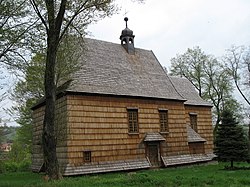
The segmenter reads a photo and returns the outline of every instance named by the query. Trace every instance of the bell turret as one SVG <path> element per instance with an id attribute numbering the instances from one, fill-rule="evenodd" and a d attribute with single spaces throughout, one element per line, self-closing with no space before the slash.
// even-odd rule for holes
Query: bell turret
<path id="1" fill-rule="evenodd" d="M 135 54 L 134 42 L 134 38 L 135 36 L 133 35 L 133 31 L 128 28 L 127 24 L 128 18 L 126 17 L 125 16 L 124 20 L 126 23 L 126 28 L 124 30 L 123 29 L 120 37 L 121 43 L 121 44 L 126 50 L 129 54 Z"/>

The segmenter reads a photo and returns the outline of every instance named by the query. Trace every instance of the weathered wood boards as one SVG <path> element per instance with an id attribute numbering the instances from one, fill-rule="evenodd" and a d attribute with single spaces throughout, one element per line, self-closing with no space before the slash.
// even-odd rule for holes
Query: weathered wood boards
<path id="1" fill-rule="evenodd" d="M 193 106 L 186 105 L 181 101 L 139 98 L 128 98 L 104 96 L 71 95 L 69 94 L 58 99 L 57 104 L 56 120 L 57 144 L 57 153 L 61 170 L 67 175 L 84 174 L 94 172 L 103 172 L 130 169 L 146 168 L 150 167 L 150 163 L 147 159 L 147 142 L 143 142 L 147 133 L 158 132 L 166 141 L 159 141 L 159 157 L 167 167 L 172 157 L 184 155 L 213 153 L 213 142 L 211 120 L 211 107 Z M 33 116 L 34 120 L 33 133 L 33 155 L 32 159 L 34 171 L 38 171 L 43 162 L 41 141 L 44 107 L 38 107 L 34 112 Z M 207 141 L 203 143 L 188 143 L 187 124 L 190 124 L 189 113 L 197 113 L 197 130 L 200 136 Z M 128 119 L 127 108 L 134 108 L 138 110 L 138 125 L 139 129 L 138 133 L 129 133 L 128 128 Z M 168 110 L 168 132 L 160 132 L 160 127 L 159 110 Z M 189 157 L 184 162 L 198 162 L 204 157 L 206 161 L 213 159 L 204 155 L 198 157 Z M 84 155 L 87 151 L 91 159 L 84 160 Z M 129 168 L 124 166 L 129 164 Z M 132 165 L 128 163 L 137 163 Z"/>

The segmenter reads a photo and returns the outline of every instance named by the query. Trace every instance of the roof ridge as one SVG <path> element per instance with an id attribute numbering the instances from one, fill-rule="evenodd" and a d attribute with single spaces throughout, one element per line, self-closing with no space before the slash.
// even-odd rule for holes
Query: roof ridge
<path id="1" fill-rule="evenodd" d="M 112 42 L 104 40 L 96 39 L 97 38 L 84 37 L 83 40 L 85 39 L 90 40 L 94 40 L 99 42 L 103 42 L 115 45 L 117 45 L 121 46 L 121 44 L 119 43 Z M 138 47 L 135 47 L 135 49 L 139 50 L 148 51 L 149 52 L 153 50 L 149 49 L 146 49 Z"/>

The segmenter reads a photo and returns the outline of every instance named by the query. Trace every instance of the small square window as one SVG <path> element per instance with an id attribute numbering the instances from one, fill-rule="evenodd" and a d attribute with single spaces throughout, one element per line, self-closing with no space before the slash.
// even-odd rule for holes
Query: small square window
<path id="1" fill-rule="evenodd" d="M 91 162 L 91 151 L 85 151 L 84 150 L 83 155 L 84 162 Z"/>

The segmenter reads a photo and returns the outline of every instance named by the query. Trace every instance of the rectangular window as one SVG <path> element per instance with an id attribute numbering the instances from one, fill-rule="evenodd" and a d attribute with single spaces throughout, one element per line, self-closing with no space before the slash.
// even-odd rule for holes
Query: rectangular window
<path id="1" fill-rule="evenodd" d="M 195 113 L 191 113 L 189 114 L 190 118 L 190 122 L 191 128 L 197 132 L 197 114 Z"/>
<path id="2" fill-rule="evenodd" d="M 159 110 L 160 125 L 160 132 L 168 132 L 168 111 L 166 110 Z"/>
<path id="3" fill-rule="evenodd" d="M 83 154 L 83 158 L 85 163 L 90 162 L 91 162 L 91 151 L 84 151 Z"/>
<path id="4" fill-rule="evenodd" d="M 137 133 L 139 132 L 138 127 L 138 110 L 136 109 L 129 109 L 127 110 L 128 112 L 128 129 L 129 133 Z"/>

